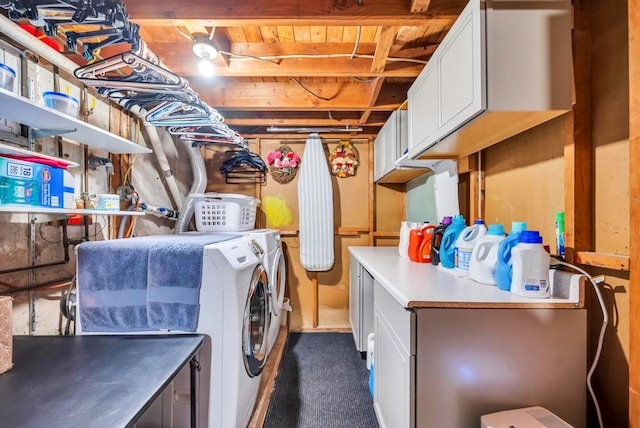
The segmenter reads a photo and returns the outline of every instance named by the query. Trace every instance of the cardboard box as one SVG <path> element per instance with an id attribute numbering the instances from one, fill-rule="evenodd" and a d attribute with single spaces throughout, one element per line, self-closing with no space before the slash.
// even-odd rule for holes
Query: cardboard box
<path id="1" fill-rule="evenodd" d="M 13 335 L 12 328 L 12 298 L 7 296 L 1 296 L 0 299 L 0 374 L 1 374 L 9 370 L 13 367 L 12 356 Z"/>
<path id="2" fill-rule="evenodd" d="M 75 208 L 74 193 L 74 178 L 72 174 L 63 169 L 47 165 L 16 159 L 0 157 L 0 205 L 13 204 L 37 206 L 55 208 Z"/>

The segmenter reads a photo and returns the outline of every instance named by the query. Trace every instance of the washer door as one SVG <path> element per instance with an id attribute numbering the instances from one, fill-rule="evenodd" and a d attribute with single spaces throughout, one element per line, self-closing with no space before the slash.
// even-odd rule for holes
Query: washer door
<path id="1" fill-rule="evenodd" d="M 273 315 L 277 316 L 281 310 L 285 292 L 286 276 L 286 270 L 285 257 L 280 244 L 275 251 L 273 259 L 273 264 L 271 268 L 271 280 L 269 286 L 271 309 Z"/>
<path id="2" fill-rule="evenodd" d="M 269 306 L 268 308 L 268 285 L 267 274 L 261 263 L 255 269 L 251 281 L 247 298 L 243 320 L 243 330 L 242 351 L 245 368 L 250 377 L 259 376 L 266 361 L 267 347 Z"/>

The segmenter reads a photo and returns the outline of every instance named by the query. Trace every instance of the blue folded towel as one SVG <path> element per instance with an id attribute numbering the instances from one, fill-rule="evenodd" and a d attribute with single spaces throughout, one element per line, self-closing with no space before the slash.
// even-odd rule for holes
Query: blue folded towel
<path id="1" fill-rule="evenodd" d="M 87 332 L 131 332 L 164 329 L 196 332 L 199 312 L 199 294 L 202 276 L 203 246 L 236 238 L 241 235 L 159 235 L 118 240 L 86 242 L 78 246 L 78 265 L 79 309 L 83 330 Z"/>
<path id="2" fill-rule="evenodd" d="M 148 244 L 132 239 L 127 240 L 86 242 L 77 247 L 78 278 L 80 318 L 84 332 L 116 332 L 149 330 L 147 319 L 147 282 Z"/>
<path id="3" fill-rule="evenodd" d="M 158 329 L 175 329 L 192 332 L 196 330 L 199 311 L 199 295 L 202 278 L 203 249 L 205 245 L 221 242 L 237 237 L 241 235 L 163 235 L 163 239 L 149 249 L 148 278 L 147 313 L 150 327 Z"/>

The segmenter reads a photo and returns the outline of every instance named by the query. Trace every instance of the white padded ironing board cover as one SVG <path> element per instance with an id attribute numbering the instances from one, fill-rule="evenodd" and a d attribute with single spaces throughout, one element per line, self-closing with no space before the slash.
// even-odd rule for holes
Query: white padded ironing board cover
<path id="1" fill-rule="evenodd" d="M 317 134 L 311 134 L 307 139 L 301 162 L 298 180 L 300 254 L 301 265 L 308 271 L 323 271 L 330 270 L 334 264 L 334 227 L 333 196 L 331 178 L 329 167 L 322 145 L 322 141 Z"/>

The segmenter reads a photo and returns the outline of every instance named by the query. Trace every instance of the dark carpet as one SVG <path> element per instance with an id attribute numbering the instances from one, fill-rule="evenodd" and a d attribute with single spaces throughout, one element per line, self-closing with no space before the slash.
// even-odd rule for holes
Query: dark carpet
<path id="1" fill-rule="evenodd" d="M 263 428 L 343 428 L 374 428 L 378 426 L 373 407 L 373 401 L 368 388 L 368 372 L 365 361 L 355 347 L 352 335 L 348 333 L 290 333 L 288 341 L 267 412 Z"/>

